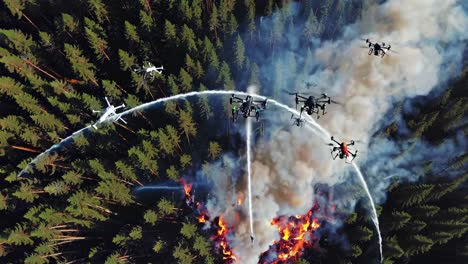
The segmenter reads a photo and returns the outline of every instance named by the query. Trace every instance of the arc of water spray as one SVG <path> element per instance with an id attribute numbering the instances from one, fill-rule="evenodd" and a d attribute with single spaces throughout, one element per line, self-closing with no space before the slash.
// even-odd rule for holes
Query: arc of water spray
<path id="1" fill-rule="evenodd" d="M 352 164 L 358 175 L 358 177 L 361 182 L 362 186 L 363 186 L 366 193 L 369 198 L 371 204 L 373 217 L 372 216 L 372 220 L 377 228 L 376 228 L 378 236 L 380 257 L 381 263 L 383 260 L 382 243 L 382 239 L 379 226 L 379 222 L 377 212 L 371 195 L 366 182 L 358 166 L 353 162 Z"/>

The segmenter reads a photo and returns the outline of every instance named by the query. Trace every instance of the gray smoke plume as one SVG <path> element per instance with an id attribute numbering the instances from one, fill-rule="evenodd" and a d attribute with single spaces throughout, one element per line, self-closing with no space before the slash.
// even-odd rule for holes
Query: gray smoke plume
<path id="1" fill-rule="evenodd" d="M 381 4 L 371 5 L 355 23 L 344 27 L 343 33 L 334 40 L 312 39 L 310 48 L 304 48 L 299 44 L 303 35 L 303 27 L 299 19 L 294 20 L 299 8 L 298 3 L 292 3 L 287 7 L 288 11 L 280 10 L 269 18 L 262 18 L 257 38 L 261 42 L 245 49 L 251 51 L 250 57 L 259 67 L 260 81 L 269 85 L 260 88 L 260 94 L 273 95 L 279 100 L 293 106 L 294 98 L 280 92 L 281 88 L 295 91 L 307 88 L 305 82 L 314 82 L 319 85 L 306 91 L 317 94 L 324 92 L 343 104 L 327 106 L 327 115 L 317 121 L 341 141 L 360 140 L 356 147 L 360 152 L 356 160 L 357 164 L 365 164 L 368 155 L 378 153 L 377 160 L 371 170 L 378 170 L 381 165 L 386 175 L 374 173 L 375 177 L 386 177 L 396 173 L 408 175 L 406 167 L 401 168 L 399 162 L 387 162 L 397 150 L 402 148 L 391 143 L 375 144 L 368 150 L 372 135 L 380 128 L 382 116 L 398 101 L 420 95 L 425 95 L 457 74 L 468 37 L 468 19 L 466 11 L 460 2 L 455 0 L 440 1 L 436 0 L 390 0 Z M 235 236 L 230 238 L 231 244 L 241 263 L 257 263 L 259 255 L 268 249 L 272 242 L 279 239 L 277 230 L 269 222 L 278 215 L 303 214 L 313 206 L 314 185 L 320 183 L 331 185 L 343 182 L 354 176 L 351 166 L 340 160 L 331 160 L 329 147 L 315 134 L 305 128 L 290 127 L 290 115 L 271 110 L 265 113 L 268 135 L 258 139 L 252 149 L 252 181 L 255 241 L 250 244 L 247 208 L 244 203 L 240 220 L 236 216 L 236 209 L 230 205 L 240 191 L 247 194 L 245 180 L 227 183 L 221 178 L 230 176 L 226 171 L 244 168 L 244 160 L 240 165 L 229 157 L 224 157 L 224 162 L 211 165 L 212 169 L 206 174 L 217 182 L 212 191 L 214 197 L 207 203 L 211 215 L 223 214 L 230 225 L 235 226 Z M 398 53 L 388 52 L 388 56 L 383 58 L 367 55 L 368 50 L 360 47 L 366 43 L 360 38 L 368 38 L 375 42 L 389 43 Z M 385 182 L 377 178 L 370 179 L 372 195 L 382 203 L 384 199 Z M 278 25 L 278 19 L 286 23 L 282 36 L 287 45 L 272 45 L 272 28 Z M 274 49 L 274 52 L 265 55 L 263 49 Z M 229 184 L 236 184 L 234 192 Z M 348 201 L 352 208 L 355 201 Z"/>

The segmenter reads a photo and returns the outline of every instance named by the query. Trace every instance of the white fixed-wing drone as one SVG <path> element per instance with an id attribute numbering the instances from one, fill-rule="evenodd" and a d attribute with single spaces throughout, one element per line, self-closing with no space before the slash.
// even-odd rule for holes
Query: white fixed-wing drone
<path id="1" fill-rule="evenodd" d="M 144 73 L 143 78 L 144 80 L 148 74 L 151 78 L 154 78 L 154 73 L 162 74 L 163 66 L 159 67 L 155 67 L 152 63 L 148 62 L 145 62 L 143 67 L 141 68 L 134 68 L 133 71 L 137 73 Z"/>
<path id="2" fill-rule="evenodd" d="M 121 114 L 117 114 L 116 111 L 117 109 L 125 107 L 125 104 L 116 107 L 110 104 L 107 98 L 108 97 L 105 97 L 108 107 L 107 107 L 103 110 L 97 111 L 99 110 L 92 110 L 94 114 L 95 113 L 103 113 L 102 115 L 96 123 L 92 125 L 95 129 L 98 129 L 96 125 L 101 123 L 108 122 L 114 122 L 120 119 L 123 123 L 128 124 L 125 120 L 121 118 Z"/>

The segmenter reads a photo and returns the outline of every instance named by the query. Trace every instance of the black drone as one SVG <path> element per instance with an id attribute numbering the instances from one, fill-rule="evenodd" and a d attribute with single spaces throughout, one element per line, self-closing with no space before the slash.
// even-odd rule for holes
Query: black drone
<path id="1" fill-rule="evenodd" d="M 251 117 L 255 117 L 258 122 L 260 115 L 262 111 L 266 109 L 267 99 L 258 101 L 253 99 L 253 96 L 247 95 L 245 99 L 236 96 L 232 94 L 229 102 L 232 106 L 232 122 L 236 122 L 240 112 L 243 116 L 245 118 Z"/>
<path id="2" fill-rule="evenodd" d="M 321 118 L 320 117 L 320 110 L 322 110 L 322 115 L 326 114 L 325 109 L 327 104 L 329 104 L 333 103 L 338 104 L 338 102 L 333 101 L 330 97 L 325 94 L 323 94 L 319 97 L 311 96 L 306 97 L 297 92 L 291 93 L 293 92 L 288 92 L 288 94 L 293 95 L 295 95 L 296 109 L 297 109 L 298 104 L 303 103 L 301 107 L 299 119 L 300 119 L 303 111 L 307 111 L 307 114 L 311 115 L 314 113 L 318 114 L 317 115 L 317 119 Z"/>
<path id="3" fill-rule="evenodd" d="M 376 43 L 372 43 L 369 39 L 363 39 L 361 40 L 365 40 L 368 46 L 360 46 L 363 48 L 369 48 L 368 56 L 373 54 L 376 56 L 381 56 L 383 59 L 383 57 L 388 54 L 385 51 L 385 50 L 395 52 L 397 51 L 391 50 L 391 46 L 389 43 L 388 46 L 383 42 L 380 44 Z"/>

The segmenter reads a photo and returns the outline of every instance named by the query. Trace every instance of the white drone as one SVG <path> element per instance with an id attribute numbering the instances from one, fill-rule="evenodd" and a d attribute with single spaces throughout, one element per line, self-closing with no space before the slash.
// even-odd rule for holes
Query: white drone
<path id="1" fill-rule="evenodd" d="M 108 97 L 105 97 L 108 107 L 107 107 L 103 110 L 97 111 L 99 110 L 92 110 L 94 114 L 95 113 L 103 113 L 102 115 L 96 123 L 92 125 L 95 129 L 98 129 L 96 125 L 99 124 L 107 122 L 114 122 L 120 119 L 123 123 L 128 124 L 125 120 L 121 118 L 121 114 L 117 114 L 116 111 L 117 109 L 125 107 L 125 104 L 116 107 L 110 104 L 107 98 Z"/>
<path id="2" fill-rule="evenodd" d="M 162 74 L 163 68 L 164 70 L 163 66 L 159 67 L 155 67 L 152 63 L 148 62 L 146 62 L 144 66 L 141 68 L 134 68 L 133 71 L 137 73 L 144 73 L 143 78 L 144 80 L 148 74 L 151 78 L 154 78 L 154 73 Z"/>

